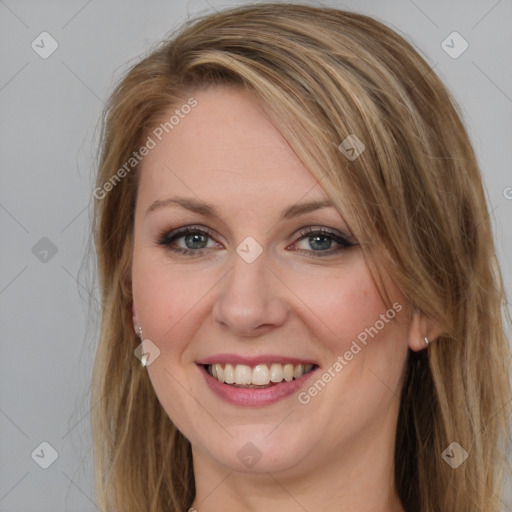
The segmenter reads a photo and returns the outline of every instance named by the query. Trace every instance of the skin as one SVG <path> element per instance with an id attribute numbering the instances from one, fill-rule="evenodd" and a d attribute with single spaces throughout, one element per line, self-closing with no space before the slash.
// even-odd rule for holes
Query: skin
<path id="1" fill-rule="evenodd" d="M 320 245 L 300 236 L 301 229 L 310 226 L 350 235 L 349 227 L 335 208 L 323 208 L 285 220 L 279 220 L 282 210 L 297 203 L 328 197 L 248 93 L 218 86 L 193 93 L 199 104 L 143 159 L 135 213 L 132 274 L 135 326 L 142 325 L 144 339 L 149 339 L 162 351 L 147 369 L 155 391 L 169 417 L 192 443 L 197 495 L 193 506 L 200 512 L 246 510 L 272 512 L 327 510 L 369 512 L 402 511 L 393 482 L 394 439 L 401 387 L 408 349 L 420 350 L 430 327 L 423 316 L 410 311 L 397 290 L 390 291 L 403 308 L 306 406 L 295 395 L 265 407 L 252 408 L 229 405 L 210 391 L 195 361 L 215 354 L 228 353 L 248 355 L 279 354 L 318 362 L 317 378 L 350 348 L 352 341 L 389 309 L 380 296 L 358 245 L 333 252 L 339 245 L 333 240 L 329 256 L 313 257 Z M 174 246 L 202 252 L 198 257 L 177 254 L 158 243 L 161 234 L 190 225 L 211 229 L 212 237 L 199 237 L 205 249 L 195 249 L 193 237 L 175 239 Z M 209 203 L 219 211 L 220 218 L 207 217 L 172 204 L 147 212 L 152 203 L 174 196 L 186 197 Z M 235 252 L 238 245 L 250 235 L 264 250 L 254 262 L 248 263 Z M 250 441 L 262 456 L 252 468 L 245 467 L 236 455 Z"/>

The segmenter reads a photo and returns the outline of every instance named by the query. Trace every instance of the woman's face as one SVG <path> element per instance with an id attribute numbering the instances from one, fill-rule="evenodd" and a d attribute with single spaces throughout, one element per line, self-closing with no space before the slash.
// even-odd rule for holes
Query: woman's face
<path id="1" fill-rule="evenodd" d="M 409 335 L 405 304 L 395 292 L 393 307 L 386 307 L 370 274 L 360 247 L 337 210 L 324 204 L 328 196 L 249 95 L 233 89 L 214 87 L 193 95 L 198 103 L 159 141 L 142 162 L 136 209 L 132 275 L 134 303 L 144 338 L 152 342 L 144 348 L 151 353 L 156 345 L 161 353 L 146 367 L 157 396 L 170 418 L 192 443 L 195 459 L 241 471 L 311 471 L 313 467 L 339 464 L 344 457 L 356 464 L 359 448 L 370 447 L 372 457 L 380 450 L 392 451 L 403 371 L 406 360 Z"/>

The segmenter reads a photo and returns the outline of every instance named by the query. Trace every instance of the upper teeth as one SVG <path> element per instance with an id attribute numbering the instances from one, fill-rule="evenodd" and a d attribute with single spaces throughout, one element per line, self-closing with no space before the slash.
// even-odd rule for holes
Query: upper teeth
<path id="1" fill-rule="evenodd" d="M 233 365 L 228 363 L 224 367 L 220 364 L 213 364 L 208 366 L 208 370 L 211 375 L 218 380 L 227 384 L 250 385 L 267 385 L 271 382 L 278 383 L 284 380 L 288 382 L 298 378 L 312 370 L 313 364 L 297 364 L 299 365 L 274 363 L 270 365 L 270 369 L 266 364 L 259 364 L 252 368 L 250 366 L 241 364 Z"/>

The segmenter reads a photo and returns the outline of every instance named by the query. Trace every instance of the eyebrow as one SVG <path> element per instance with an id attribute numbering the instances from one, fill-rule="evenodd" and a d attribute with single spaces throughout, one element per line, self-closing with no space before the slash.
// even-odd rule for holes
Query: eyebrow
<path id="1" fill-rule="evenodd" d="M 155 200 L 146 211 L 146 215 L 161 208 L 177 205 L 185 209 L 206 217 L 220 218 L 220 214 L 215 207 L 207 203 L 202 202 L 192 198 L 178 197 L 174 197 L 163 200 Z M 287 219 L 314 211 L 325 207 L 334 208 L 334 205 L 328 200 L 317 200 L 303 203 L 297 203 L 288 207 L 281 212 L 280 220 Z"/>

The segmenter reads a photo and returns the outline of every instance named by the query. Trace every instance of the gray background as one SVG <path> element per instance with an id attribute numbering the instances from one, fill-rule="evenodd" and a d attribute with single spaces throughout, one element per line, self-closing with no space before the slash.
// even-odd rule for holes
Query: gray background
<path id="1" fill-rule="evenodd" d="M 0 0 L 0 113 L 1 151 L 0 224 L 2 236 L 0 274 L 1 347 L 0 372 L 0 511 L 98 511 L 94 499 L 88 393 L 97 332 L 97 291 L 91 280 L 91 265 L 84 262 L 89 234 L 94 165 L 97 157 L 97 127 L 103 104 L 117 79 L 138 56 L 192 15 L 243 3 L 199 0 L 184 1 L 46 1 Z M 454 94 L 460 104 L 483 171 L 500 258 L 508 291 L 512 290 L 512 238 L 509 224 L 512 214 L 511 134 L 512 130 L 512 1 L 351 0 L 333 1 L 324 4 L 371 14 L 406 35 L 420 50 Z M 457 59 L 448 55 L 440 44 L 454 31 L 458 31 L 470 46 Z M 45 30 L 59 43 L 56 51 L 44 60 L 30 45 L 34 41 L 43 47 L 39 35 Z M 50 449 L 39 443 L 48 442 L 59 454 L 48 470 L 37 464 L 51 459 Z M 460 49 L 460 41 L 453 42 L 454 50 Z M 51 47 L 45 38 L 44 51 Z"/>

